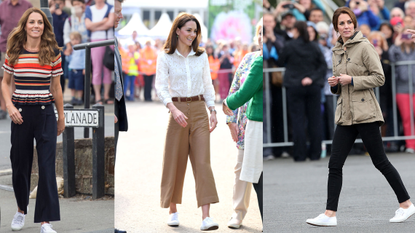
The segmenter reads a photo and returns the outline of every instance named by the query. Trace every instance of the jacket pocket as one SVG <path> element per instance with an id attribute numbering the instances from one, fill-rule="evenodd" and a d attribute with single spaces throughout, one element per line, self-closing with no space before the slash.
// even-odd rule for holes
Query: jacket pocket
<path id="1" fill-rule="evenodd" d="M 337 101 L 337 105 L 335 113 L 335 122 L 336 124 L 340 124 L 343 122 L 341 121 L 342 115 L 342 98 L 339 98 Z"/>
<path id="2" fill-rule="evenodd" d="M 352 97 L 353 113 L 352 111 L 353 116 L 353 120 L 356 122 L 360 122 L 371 119 L 371 118 L 375 118 L 376 114 L 376 110 L 374 104 L 374 102 L 370 95 L 365 95 L 366 91 L 356 91 L 358 92 L 353 92 Z"/>

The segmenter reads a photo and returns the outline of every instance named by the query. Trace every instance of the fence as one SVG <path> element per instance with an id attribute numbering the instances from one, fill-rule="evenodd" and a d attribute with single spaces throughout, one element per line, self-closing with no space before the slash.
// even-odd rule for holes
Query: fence
<path id="1" fill-rule="evenodd" d="M 265 120 L 264 125 L 266 134 L 265 135 L 263 147 L 274 147 L 293 146 L 294 144 L 288 137 L 288 120 L 287 107 L 286 88 L 282 86 L 283 130 L 284 140 L 281 142 L 273 142 L 271 135 L 271 104 L 270 73 L 275 72 L 281 72 L 283 76 L 286 68 L 268 68 L 263 70 L 265 86 L 264 95 L 264 110 Z M 393 136 L 382 137 L 383 141 L 393 141 L 411 139 L 415 139 L 414 124 L 414 118 L 413 99 L 410 98 L 411 135 L 407 136 L 398 135 L 398 113 L 396 99 L 396 66 L 408 66 L 408 76 L 412 77 L 412 71 L 411 66 L 415 65 L 415 61 L 398 61 L 400 62 L 391 63 L 392 77 L 391 75 L 392 91 L 393 130 L 394 128 Z M 412 96 L 414 91 L 412 87 L 413 81 L 411 77 L 408 79 L 409 91 L 409 96 Z M 375 92 L 378 102 L 380 102 L 379 88 L 375 88 Z M 332 140 L 323 140 L 324 143 L 328 144 L 332 144 Z M 333 102 L 334 106 L 337 106 L 336 102 L 336 98 L 333 98 Z M 362 143 L 362 139 L 356 139 L 356 143 Z M 332 114 L 335 115 L 335 107 Z"/>

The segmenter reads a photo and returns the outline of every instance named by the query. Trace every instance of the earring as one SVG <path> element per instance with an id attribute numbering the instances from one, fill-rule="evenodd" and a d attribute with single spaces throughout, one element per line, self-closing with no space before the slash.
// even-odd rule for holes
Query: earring
<path id="1" fill-rule="evenodd" d="M 178 35 L 176 35 L 176 36 L 178 40 Z"/>

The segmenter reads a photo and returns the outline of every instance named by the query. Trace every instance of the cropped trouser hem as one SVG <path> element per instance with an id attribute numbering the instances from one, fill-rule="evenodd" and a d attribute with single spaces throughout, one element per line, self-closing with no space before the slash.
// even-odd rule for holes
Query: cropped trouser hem
<path id="1" fill-rule="evenodd" d="M 191 102 L 174 102 L 174 105 L 188 118 L 186 127 L 180 126 L 174 119 L 170 112 L 170 115 L 166 137 L 163 164 L 161 187 L 161 208 L 168 208 L 171 203 L 181 203 L 185 175 L 188 158 L 190 158 L 191 163 L 196 186 L 196 195 L 198 207 L 206 204 L 219 202 L 213 174 L 210 163 L 210 142 L 209 121 L 204 101 L 195 101 Z"/>
<path id="2" fill-rule="evenodd" d="M 238 153 L 237 162 L 234 169 L 235 177 L 233 192 L 233 206 L 234 212 L 232 216 L 232 217 L 241 221 L 243 220 L 247 212 L 249 205 L 250 201 L 250 197 L 252 186 L 250 182 L 248 182 L 240 180 L 240 177 L 242 166 L 244 155 L 244 150 L 238 149 Z"/>

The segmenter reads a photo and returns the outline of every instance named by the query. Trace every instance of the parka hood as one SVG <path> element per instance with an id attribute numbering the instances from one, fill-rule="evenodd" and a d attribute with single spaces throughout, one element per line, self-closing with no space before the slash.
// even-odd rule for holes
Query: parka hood
<path id="1" fill-rule="evenodd" d="M 337 54 L 340 54 L 344 52 L 344 47 L 350 47 L 357 43 L 360 43 L 366 41 L 368 42 L 367 38 L 363 36 L 363 35 L 360 31 L 356 31 L 355 34 L 344 43 L 341 37 L 339 37 L 339 38 L 335 46 L 336 47 L 333 47 L 332 51 Z"/>

